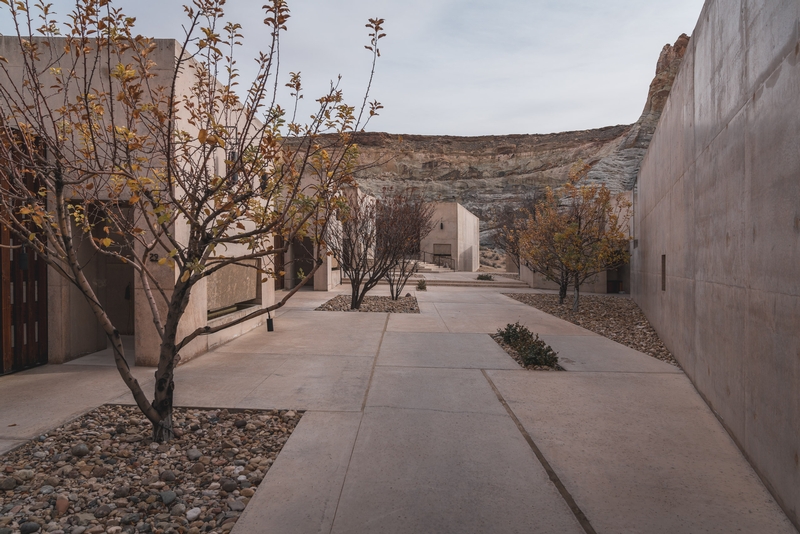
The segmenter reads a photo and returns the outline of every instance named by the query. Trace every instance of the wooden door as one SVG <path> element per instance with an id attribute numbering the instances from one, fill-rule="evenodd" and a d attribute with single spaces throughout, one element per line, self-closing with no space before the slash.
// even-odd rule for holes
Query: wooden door
<path id="1" fill-rule="evenodd" d="M 2 346 L 2 358 L 0 362 L 0 375 L 29 368 L 47 363 L 47 266 L 35 253 L 21 248 L 11 249 L 4 247 L 0 249 L 0 346 Z M 16 245 L 7 230 L 3 229 L 0 233 L 0 239 L 3 245 Z"/>

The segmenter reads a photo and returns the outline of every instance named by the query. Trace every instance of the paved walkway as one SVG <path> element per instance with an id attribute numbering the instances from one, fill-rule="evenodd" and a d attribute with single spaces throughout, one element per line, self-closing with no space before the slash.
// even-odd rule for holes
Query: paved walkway
<path id="1" fill-rule="evenodd" d="M 189 406 L 307 409 L 306 413 L 234 529 L 233 534 L 261 532 L 292 533 L 451 533 L 519 532 L 524 533 L 689 533 L 694 532 L 797 533 L 681 370 L 503 296 L 498 288 L 433 287 L 417 294 L 421 315 L 313 312 L 331 293 L 300 292 L 275 318 L 275 332 L 254 331 L 178 368 L 175 404 Z M 96 358 L 0 377 L 0 451 L 104 402 L 131 402 L 115 369 Z M 522 371 L 486 334 L 519 319 L 557 349 L 568 373 Z M 152 389 L 152 369 L 134 368 L 148 392 Z"/>

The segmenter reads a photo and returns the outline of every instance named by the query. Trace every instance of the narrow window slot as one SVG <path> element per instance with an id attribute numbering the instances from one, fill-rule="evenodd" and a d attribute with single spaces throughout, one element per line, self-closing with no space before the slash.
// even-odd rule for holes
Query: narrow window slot
<path id="1" fill-rule="evenodd" d="M 662 255 L 661 258 L 661 290 L 665 292 L 666 286 L 666 255 Z"/>

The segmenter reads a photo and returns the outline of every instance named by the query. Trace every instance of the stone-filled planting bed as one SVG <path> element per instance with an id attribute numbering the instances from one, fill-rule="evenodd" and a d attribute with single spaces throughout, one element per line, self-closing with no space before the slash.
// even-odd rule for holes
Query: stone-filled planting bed
<path id="1" fill-rule="evenodd" d="M 233 527 L 303 414 L 293 411 L 244 411 L 175 409 L 174 418 L 176 437 L 166 444 L 153 443 L 150 438 L 152 426 L 135 406 L 104 405 L 0 457 L 0 534 L 46 532 L 59 534 L 140 533 L 225 533 Z"/>
<path id="2" fill-rule="evenodd" d="M 350 311 L 371 312 L 394 313 L 421 313 L 415 296 L 410 296 L 401 297 L 395 301 L 387 296 L 364 296 L 361 307 L 357 310 L 351 310 L 350 305 L 351 295 L 338 295 L 315 309 L 318 311 Z"/>
<path id="3" fill-rule="evenodd" d="M 506 293 L 506 296 L 534 307 L 540 310 L 587 329 L 617 342 L 675 366 L 680 366 L 665 346 L 639 307 L 632 299 L 624 297 L 597 295 L 584 295 L 580 297 L 578 312 L 572 312 L 572 295 L 568 296 L 563 305 L 558 305 L 558 296 L 553 294 Z"/>

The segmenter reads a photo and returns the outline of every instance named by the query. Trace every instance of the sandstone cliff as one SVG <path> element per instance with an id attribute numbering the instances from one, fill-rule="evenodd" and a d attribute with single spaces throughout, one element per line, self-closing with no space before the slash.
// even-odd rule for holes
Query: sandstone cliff
<path id="1" fill-rule="evenodd" d="M 418 188 L 428 200 L 459 201 L 482 219 L 482 229 L 486 230 L 494 208 L 502 204 L 518 205 L 537 188 L 560 185 L 566 181 L 571 165 L 580 159 L 594 166 L 588 178 L 604 182 L 613 190 L 618 191 L 631 188 L 660 116 L 689 41 L 689 36 L 681 35 L 674 45 L 666 45 L 661 52 L 643 113 L 635 124 L 542 135 L 480 136 L 476 137 L 397 135 L 382 133 L 366 133 L 359 136 L 360 160 L 368 166 L 355 175 L 359 184 L 368 191 L 378 193 L 385 186 Z"/>
<path id="2" fill-rule="evenodd" d="M 672 46 L 668 44 L 664 46 L 657 63 L 656 74 L 650 86 L 644 110 L 638 121 L 631 128 L 611 154 L 597 161 L 589 173 L 588 179 L 601 181 L 614 191 L 627 190 L 632 188 L 643 158 L 652 138 L 688 45 L 689 37 L 683 33 Z"/>

